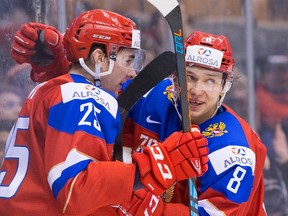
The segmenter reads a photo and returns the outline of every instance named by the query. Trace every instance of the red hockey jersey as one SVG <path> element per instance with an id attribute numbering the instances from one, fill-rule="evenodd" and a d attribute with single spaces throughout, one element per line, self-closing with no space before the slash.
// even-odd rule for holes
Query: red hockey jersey
<path id="1" fill-rule="evenodd" d="M 54 216 L 66 214 L 81 215 L 116 215 L 114 205 L 126 205 L 130 201 L 134 182 L 135 166 L 111 161 L 111 157 L 114 140 L 120 129 L 121 124 L 117 102 L 113 95 L 91 84 L 82 76 L 67 74 L 39 85 L 30 93 L 20 113 L 19 117 L 8 138 L 4 160 L 0 172 L 0 216 L 7 216 L 21 215 L 26 216 Z"/>
<path id="2" fill-rule="evenodd" d="M 203 135 L 208 139 L 209 155 L 208 171 L 201 177 L 197 179 L 198 199 L 199 215 L 204 216 L 209 215 L 258 216 L 262 216 L 266 215 L 263 204 L 264 198 L 263 168 L 266 155 L 266 148 L 255 133 L 246 122 L 227 106 L 223 105 L 218 110 L 216 115 L 199 125 Z M 162 141 L 175 131 L 181 130 L 181 121 L 179 117 L 179 109 L 172 100 L 173 86 L 170 80 L 166 79 L 155 87 L 138 102 L 129 113 L 124 129 L 124 143 L 126 154 L 126 158 L 129 158 L 130 152 L 139 151 L 145 146 L 149 146 L 158 141 Z M 175 187 L 167 191 L 163 198 L 167 203 L 165 206 L 164 215 L 189 215 L 188 186 L 187 181 L 177 183 Z"/>

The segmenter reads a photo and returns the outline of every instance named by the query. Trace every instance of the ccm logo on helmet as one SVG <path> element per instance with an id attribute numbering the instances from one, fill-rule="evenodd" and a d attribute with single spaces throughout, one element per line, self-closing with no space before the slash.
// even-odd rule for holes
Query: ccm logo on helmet
<path id="1" fill-rule="evenodd" d="M 105 40 L 111 40 L 111 37 L 103 35 L 93 34 L 93 38 L 95 38 Z"/>

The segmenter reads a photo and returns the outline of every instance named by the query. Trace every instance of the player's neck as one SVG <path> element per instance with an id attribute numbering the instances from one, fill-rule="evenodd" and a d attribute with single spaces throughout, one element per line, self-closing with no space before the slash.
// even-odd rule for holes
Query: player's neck
<path id="1" fill-rule="evenodd" d="M 94 85 L 95 84 L 94 79 L 94 77 L 83 69 L 81 66 L 77 65 L 73 66 L 72 66 L 69 72 L 69 73 L 73 74 L 77 74 L 83 76 L 86 80 Z"/>

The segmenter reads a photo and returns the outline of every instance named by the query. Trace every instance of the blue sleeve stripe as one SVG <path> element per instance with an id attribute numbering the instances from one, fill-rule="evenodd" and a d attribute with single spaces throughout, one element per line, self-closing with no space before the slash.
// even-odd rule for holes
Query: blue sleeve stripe
<path id="1" fill-rule="evenodd" d="M 65 185 L 70 178 L 74 178 L 76 176 L 82 171 L 87 168 L 88 164 L 92 161 L 90 160 L 85 160 L 87 161 L 82 161 L 77 164 L 68 168 L 64 170 L 63 171 L 61 175 L 52 185 L 52 191 L 55 198 L 57 198 L 59 192 Z"/>

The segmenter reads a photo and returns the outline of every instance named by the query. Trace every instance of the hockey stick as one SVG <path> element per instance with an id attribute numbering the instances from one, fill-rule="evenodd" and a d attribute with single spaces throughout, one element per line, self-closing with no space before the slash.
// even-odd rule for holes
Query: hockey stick
<path id="1" fill-rule="evenodd" d="M 177 0 L 148 0 L 152 5 L 158 9 L 160 13 L 164 16 L 167 22 L 168 23 L 173 34 L 174 46 L 177 62 L 177 72 L 178 80 L 181 91 L 180 98 L 182 117 L 182 127 L 183 131 L 188 132 L 191 130 L 188 103 L 188 96 L 186 76 L 185 63 L 184 43 L 183 38 L 183 28 L 181 11 L 179 3 Z M 198 212 L 198 198 L 195 178 L 188 180 L 189 191 L 190 211 L 190 215 L 193 216 L 199 215 Z"/>
<path id="2" fill-rule="evenodd" d="M 117 98 L 119 108 L 121 112 L 122 125 L 121 130 L 117 137 L 115 141 L 114 148 L 114 159 L 119 161 L 123 161 L 122 136 L 122 131 L 125 120 L 129 112 L 136 102 L 145 94 L 151 89 L 164 79 L 173 73 L 176 69 L 176 63 L 175 54 L 170 51 L 166 51 L 161 54 L 154 59 L 147 65 L 144 68 L 133 80 L 126 88 Z"/>

